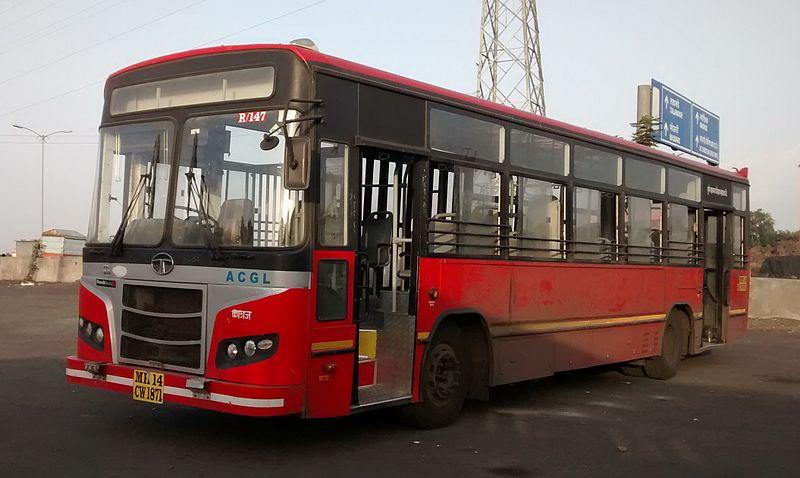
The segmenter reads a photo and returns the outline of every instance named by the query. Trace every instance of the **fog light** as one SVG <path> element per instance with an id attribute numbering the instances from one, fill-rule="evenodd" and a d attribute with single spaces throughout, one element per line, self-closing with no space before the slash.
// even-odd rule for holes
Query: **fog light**
<path id="1" fill-rule="evenodd" d="M 273 345 L 273 341 L 269 339 L 261 339 L 257 344 L 257 348 L 260 350 L 269 350 Z"/>
<path id="2" fill-rule="evenodd" d="M 238 354 L 238 348 L 235 343 L 230 343 L 227 348 L 227 355 L 230 360 L 232 360 L 236 358 Z"/>
<path id="3" fill-rule="evenodd" d="M 104 335 L 103 328 L 98 326 L 96 330 L 94 335 L 95 341 L 99 344 L 103 343 Z"/>
<path id="4" fill-rule="evenodd" d="M 256 350 L 256 343 L 252 340 L 247 340 L 244 345 L 244 352 L 247 357 L 251 357 L 255 354 Z"/>

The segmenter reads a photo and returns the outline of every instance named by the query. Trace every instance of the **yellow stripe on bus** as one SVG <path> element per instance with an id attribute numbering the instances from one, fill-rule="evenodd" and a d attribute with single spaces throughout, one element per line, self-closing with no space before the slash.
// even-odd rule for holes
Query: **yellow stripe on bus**
<path id="1" fill-rule="evenodd" d="M 734 315 L 743 315 L 747 313 L 747 309 L 745 308 L 741 308 L 743 309 L 733 309 L 729 311 L 729 315 L 733 316 Z"/>
<path id="2" fill-rule="evenodd" d="M 348 349 L 353 347 L 353 340 L 342 340 L 338 341 L 317 342 L 311 344 L 311 351 L 314 352 L 340 350 Z"/>
<path id="3" fill-rule="evenodd" d="M 606 327 L 647 323 L 661 321 L 665 320 L 665 314 L 651 314 L 647 315 L 597 319 L 561 320 L 542 322 L 509 323 L 496 325 L 492 327 L 492 335 L 496 337 L 531 334 L 559 332 L 584 329 L 602 328 Z"/>

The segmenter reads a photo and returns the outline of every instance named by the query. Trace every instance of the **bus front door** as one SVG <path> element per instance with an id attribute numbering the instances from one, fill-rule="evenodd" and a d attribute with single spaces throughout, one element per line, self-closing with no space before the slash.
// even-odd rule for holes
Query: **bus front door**
<path id="1" fill-rule="evenodd" d="M 703 328 L 702 345 L 708 345 L 722 343 L 724 317 L 727 312 L 727 290 L 725 285 L 729 267 L 726 263 L 724 251 L 725 247 L 725 222 L 727 214 L 722 211 L 710 209 L 704 209 L 704 267 L 703 290 Z"/>
<path id="2" fill-rule="evenodd" d="M 416 273 L 416 252 L 412 246 L 412 213 L 415 209 L 412 183 L 415 158 L 398 152 L 367 148 L 361 150 L 362 164 L 361 184 L 362 230 L 359 252 L 360 266 L 360 293 L 357 300 L 359 312 L 357 359 L 357 387 L 354 396 L 353 410 L 410 400 L 412 393 L 412 375 L 416 328 L 416 315 L 413 310 L 414 280 Z"/>

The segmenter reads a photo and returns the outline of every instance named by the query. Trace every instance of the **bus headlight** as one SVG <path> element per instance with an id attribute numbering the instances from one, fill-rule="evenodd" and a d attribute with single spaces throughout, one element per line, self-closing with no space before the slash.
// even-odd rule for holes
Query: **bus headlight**
<path id="1" fill-rule="evenodd" d="M 249 336 L 231 338 L 227 338 L 219 342 L 215 355 L 215 366 L 220 369 L 225 369 L 249 365 L 273 357 L 277 352 L 279 344 L 279 336 L 275 333 L 270 334 Z"/>
<path id="2" fill-rule="evenodd" d="M 95 341 L 99 344 L 103 342 L 104 338 L 104 333 L 102 327 L 98 326 L 94 334 Z"/>
<path id="3" fill-rule="evenodd" d="M 247 340 L 244 345 L 244 352 L 247 357 L 251 357 L 255 354 L 256 350 L 256 343 L 252 340 Z"/>

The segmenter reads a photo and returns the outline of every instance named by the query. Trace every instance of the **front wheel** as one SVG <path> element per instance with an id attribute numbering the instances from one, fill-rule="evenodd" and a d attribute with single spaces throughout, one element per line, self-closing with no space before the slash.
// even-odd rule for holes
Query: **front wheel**
<path id="1" fill-rule="evenodd" d="M 421 402 L 409 405 L 400 410 L 401 417 L 411 425 L 425 429 L 433 429 L 449 425 L 457 419 L 467 395 L 469 380 L 468 362 L 460 331 L 457 326 L 450 325 L 438 332 L 429 346 L 420 379 Z"/>

